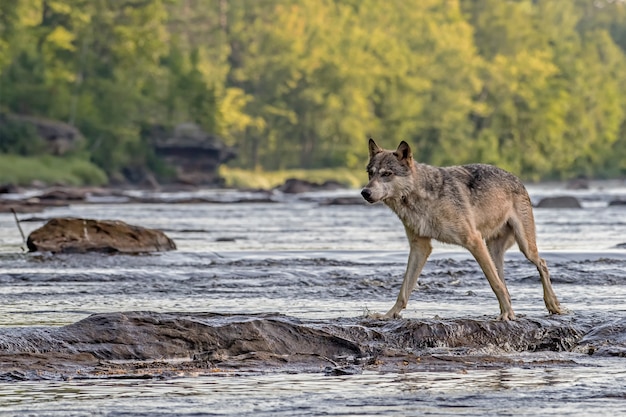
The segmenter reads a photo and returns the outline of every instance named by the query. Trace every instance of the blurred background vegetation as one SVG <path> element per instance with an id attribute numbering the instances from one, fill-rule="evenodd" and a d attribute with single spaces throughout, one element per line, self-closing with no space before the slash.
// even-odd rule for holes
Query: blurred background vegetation
<path id="1" fill-rule="evenodd" d="M 0 112 L 59 120 L 77 128 L 85 138 L 80 148 L 62 157 L 49 156 L 30 128 L 20 123 L 5 123 L 0 131 L 0 179 L 53 176 L 55 158 L 62 160 L 60 169 L 73 173 L 66 183 L 101 183 L 131 167 L 142 167 L 159 175 L 168 171 L 150 145 L 146 127 L 193 122 L 237 148 L 238 156 L 225 172 L 261 171 L 342 167 L 361 171 L 367 158 L 367 137 L 375 137 L 384 147 L 395 147 L 400 140 L 411 142 L 416 159 L 432 164 L 495 163 L 530 180 L 569 178 L 582 175 L 599 178 L 626 175 L 626 5 L 620 0 L 65 0 L 0 0 Z"/>

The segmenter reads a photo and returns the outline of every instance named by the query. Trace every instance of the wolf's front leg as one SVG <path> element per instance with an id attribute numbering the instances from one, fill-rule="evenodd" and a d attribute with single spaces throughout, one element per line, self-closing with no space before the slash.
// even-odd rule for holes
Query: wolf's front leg
<path id="1" fill-rule="evenodd" d="M 401 317 L 400 313 L 407 305 L 411 293 L 415 287 L 416 283 L 428 257 L 432 251 L 431 240 L 427 238 L 413 236 L 407 229 L 407 234 L 410 244 L 410 252 L 406 270 L 401 288 L 395 304 L 388 312 L 381 317 L 380 315 L 374 315 L 374 317 L 388 319 Z"/>

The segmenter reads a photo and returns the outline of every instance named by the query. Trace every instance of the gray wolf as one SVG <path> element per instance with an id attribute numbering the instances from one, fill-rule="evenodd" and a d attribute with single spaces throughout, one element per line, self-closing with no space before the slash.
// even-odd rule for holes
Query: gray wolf
<path id="1" fill-rule="evenodd" d="M 535 226 L 531 202 L 525 187 L 515 175 L 494 166 L 483 164 L 475 164 L 447 167 L 437 167 L 415 162 L 408 144 L 403 140 L 395 151 L 382 149 L 370 138 L 369 145 L 368 184 L 363 188 L 361 194 L 369 203 L 382 202 L 395 212 L 403 223 L 410 246 L 410 251 L 406 271 L 396 303 L 386 314 L 374 316 L 385 318 L 398 318 L 400 311 L 405 308 L 423 267 L 432 250 L 431 239 L 461 246 L 469 250 L 479 264 L 498 300 L 500 309 L 500 320 L 514 320 L 515 316 L 504 277 L 504 252 L 516 242 L 524 256 L 537 267 L 543 288 L 544 303 L 550 313 L 561 314 L 562 310 L 552 287 L 546 262 L 539 256 L 536 244 Z"/>

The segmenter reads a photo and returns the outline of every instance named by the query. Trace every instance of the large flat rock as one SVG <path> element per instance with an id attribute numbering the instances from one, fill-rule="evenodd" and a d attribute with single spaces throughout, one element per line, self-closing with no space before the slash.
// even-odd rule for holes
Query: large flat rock
<path id="1" fill-rule="evenodd" d="M 493 366 L 510 360 L 509 354 L 519 352 L 594 352 L 590 324 L 582 324 L 572 317 L 524 318 L 509 322 L 501 322 L 488 319 L 419 320 L 410 319 L 384 321 L 357 318 L 328 321 L 305 321 L 277 314 L 238 315 L 137 312 L 94 314 L 76 323 L 62 327 L 0 328 L 0 380 L 52 378 L 125 377 L 190 374 L 217 372 L 258 372 L 279 371 L 318 372 L 325 369 L 331 372 L 359 372 L 365 369 L 389 370 L 397 365 L 417 367 L 431 366 L 435 363 L 464 364 L 472 356 L 478 366 Z M 584 346 L 578 346 L 584 338 Z"/>

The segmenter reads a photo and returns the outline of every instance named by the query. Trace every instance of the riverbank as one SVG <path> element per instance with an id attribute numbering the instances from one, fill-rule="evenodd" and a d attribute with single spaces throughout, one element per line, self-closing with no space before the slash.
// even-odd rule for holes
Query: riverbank
<path id="1" fill-rule="evenodd" d="M 62 184 L 66 186 L 103 186 L 109 181 L 104 171 L 85 159 L 78 156 L 74 157 L 57 157 L 49 155 L 24 157 L 17 155 L 0 154 L 0 185 L 8 185 L 26 187 L 32 187 L 34 183 L 41 187 L 50 186 L 54 184 Z"/>

